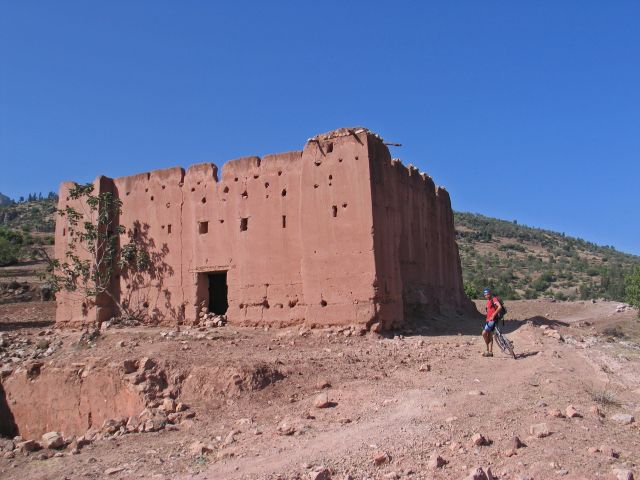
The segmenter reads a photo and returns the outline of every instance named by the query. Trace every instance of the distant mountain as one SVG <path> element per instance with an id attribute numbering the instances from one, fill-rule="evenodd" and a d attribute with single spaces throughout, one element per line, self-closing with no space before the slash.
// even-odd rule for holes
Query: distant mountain
<path id="1" fill-rule="evenodd" d="M 11 198 L 1 193 L 0 194 L 0 206 L 4 206 L 11 205 L 13 202 Z"/>
<path id="2" fill-rule="evenodd" d="M 473 213 L 455 212 L 455 225 L 463 272 L 465 288 L 470 296 L 479 298 L 483 288 L 490 286 L 506 299 L 551 297 L 561 300 L 603 298 L 619 301 L 624 300 L 624 276 L 640 263 L 640 257 L 616 251 L 613 247 L 602 246 L 577 238 L 570 237 L 560 233 L 519 225 L 515 222 L 500 220 Z"/>

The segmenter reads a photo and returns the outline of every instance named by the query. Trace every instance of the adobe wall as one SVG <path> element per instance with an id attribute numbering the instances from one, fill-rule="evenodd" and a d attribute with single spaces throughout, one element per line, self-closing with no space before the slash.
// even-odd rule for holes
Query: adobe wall
<path id="1" fill-rule="evenodd" d="M 150 253 L 152 269 L 147 273 L 134 275 L 125 270 L 117 273 L 112 290 L 114 297 L 154 322 L 169 324 L 194 323 L 200 302 L 209 300 L 207 273 L 226 271 L 228 290 L 228 322 L 238 324 L 356 324 L 370 326 L 378 321 L 383 329 L 398 325 L 404 320 L 404 304 L 415 305 L 415 301 L 433 312 L 446 304 L 457 308 L 463 303 L 461 275 L 448 195 L 428 178 L 393 161 L 381 139 L 365 129 L 341 129 L 309 139 L 301 151 L 258 157 L 247 157 L 227 162 L 220 171 L 211 163 L 155 171 L 111 180 L 101 176 L 97 181 L 101 189 L 113 191 L 122 202 L 122 214 L 118 222 L 128 229 L 119 239 L 122 246 L 134 237 Z M 97 312 L 82 310 L 77 298 L 59 294 L 57 319 L 61 322 L 90 322 Z M 58 221 L 56 233 L 56 254 L 60 259 L 64 252 L 64 221 Z M 115 311 L 104 303 L 99 311 L 102 321 Z M 67 183 L 62 185 L 59 208 L 65 208 Z"/>
<path id="2" fill-rule="evenodd" d="M 432 179 L 412 166 L 406 167 L 397 159 L 392 160 L 389 151 L 378 138 L 369 137 L 369 154 L 372 159 L 371 168 L 372 199 L 374 223 L 374 243 L 377 275 L 376 290 L 381 312 L 379 320 L 385 329 L 393 327 L 408 317 L 439 313 L 443 309 L 465 310 L 471 307 L 470 301 L 464 294 L 461 269 L 449 196 L 444 188 L 436 187 Z"/>
<path id="3" fill-rule="evenodd" d="M 153 269 L 150 274 L 132 276 L 126 272 L 120 272 L 113 288 L 114 296 L 131 307 L 138 306 L 150 320 L 166 323 L 191 323 L 196 317 L 198 303 L 208 298 L 207 272 L 227 271 L 229 309 L 226 316 L 231 323 L 285 325 L 305 322 L 311 324 L 370 323 L 375 316 L 374 293 L 375 263 L 373 254 L 371 197 L 366 146 L 367 133 L 362 131 L 357 142 L 353 137 L 326 141 L 320 136 L 306 144 L 303 151 L 257 157 L 248 157 L 227 162 L 220 173 L 214 164 L 198 164 L 186 170 L 176 168 L 113 179 L 113 190 L 123 203 L 120 223 L 128 229 L 119 242 L 124 245 L 132 235 L 151 252 Z M 58 321 L 90 321 L 92 315 L 80 315 L 76 300 L 60 295 Z M 58 259 L 63 252 L 64 238 L 57 233 Z M 60 209 L 65 206 L 64 183 L 61 189 Z M 240 228 L 246 221 L 246 231 Z"/>

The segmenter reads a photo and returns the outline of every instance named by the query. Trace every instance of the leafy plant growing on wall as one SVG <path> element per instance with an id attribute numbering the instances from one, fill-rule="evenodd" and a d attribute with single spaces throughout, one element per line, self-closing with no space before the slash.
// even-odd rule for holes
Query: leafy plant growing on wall
<path id="1" fill-rule="evenodd" d="M 77 207 L 68 205 L 57 212 L 66 222 L 67 247 L 63 258 L 52 260 L 52 272 L 48 280 L 54 291 L 80 292 L 83 296 L 87 307 L 97 305 L 100 298 L 106 296 L 118 307 L 120 314 L 126 317 L 134 316 L 128 305 L 122 304 L 112 293 L 110 288 L 116 272 L 126 269 L 141 272 L 149 268 L 149 255 L 130 237 L 130 242 L 120 247 L 120 236 L 126 232 L 125 227 L 118 223 L 122 210 L 122 202 L 110 192 L 94 193 L 94 185 L 90 183 L 85 185 L 75 184 L 69 191 L 69 198 Z"/>

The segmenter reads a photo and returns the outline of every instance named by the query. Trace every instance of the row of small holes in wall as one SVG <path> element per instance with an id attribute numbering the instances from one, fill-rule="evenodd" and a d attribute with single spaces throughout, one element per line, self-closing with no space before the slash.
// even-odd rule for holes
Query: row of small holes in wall
<path id="1" fill-rule="evenodd" d="M 161 187 L 163 191 L 164 190 L 166 189 L 166 185 L 162 185 Z M 130 192 L 128 191 L 124 194 L 127 196 L 131 195 L 130 194 Z M 148 187 L 146 188 L 145 189 L 145 193 L 148 193 L 149 189 Z M 155 197 L 151 196 L 151 200 L 154 200 L 154 198 Z M 183 184 L 181 183 L 178 185 L 182 186 Z"/>
<path id="2" fill-rule="evenodd" d="M 229 192 L 229 187 L 225 186 L 223 190 L 225 194 Z M 248 196 L 246 190 L 242 193 L 243 198 L 247 198 Z M 265 188 L 269 188 L 269 182 L 265 182 Z M 236 177 L 235 176 L 234 181 L 234 182 L 238 182 L 240 178 Z M 259 174 L 258 176 L 257 174 L 252 177 L 255 179 L 259 179 Z M 278 176 L 282 176 L 282 171 L 278 171 Z M 191 192 L 195 192 L 195 187 L 191 187 Z M 206 203 L 206 198 L 202 198 L 202 203 Z M 287 195 L 286 194 L 286 189 L 282 191 L 285 192 L 281 195 L 283 196 Z M 200 185 L 200 182 L 197 182 L 197 185 Z"/>
<path id="3" fill-rule="evenodd" d="M 248 194 L 247 190 L 244 190 L 241 194 L 242 199 L 246 199 L 248 198 Z M 283 197 L 287 195 L 287 191 L 286 188 L 281 191 L 281 196 Z M 226 194 L 229 192 L 229 187 L 225 187 L 222 192 Z M 269 182 L 265 182 L 265 189 L 268 189 L 270 185 Z M 204 198 L 203 197 L 202 202 L 202 203 L 206 203 L 206 199 Z M 270 196 L 266 195 L 266 199 Z"/>
<path id="4" fill-rule="evenodd" d="M 198 230 L 199 234 L 208 234 L 208 221 L 202 221 L 198 223 Z M 248 218 L 240 218 L 240 231 L 248 231 Z M 282 215 L 282 229 L 286 228 L 287 221 L 286 219 L 286 215 Z M 168 233 L 171 233 L 171 226 L 169 225 Z M 224 220 L 220 219 L 218 223 L 224 223 Z"/>

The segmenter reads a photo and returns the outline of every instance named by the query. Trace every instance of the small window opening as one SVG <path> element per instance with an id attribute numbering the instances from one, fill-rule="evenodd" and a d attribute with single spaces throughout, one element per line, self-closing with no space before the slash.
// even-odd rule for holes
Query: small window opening
<path id="1" fill-rule="evenodd" d="M 167 202 L 166 204 L 166 208 L 170 208 L 170 204 L 171 206 L 170 202 Z"/>
<path id="2" fill-rule="evenodd" d="M 278 171 L 278 176 L 281 176 L 282 175 L 282 171 Z"/>
<path id="3" fill-rule="evenodd" d="M 223 193 L 228 193 L 229 191 L 229 187 L 227 186 L 225 186 L 224 190 L 223 188 Z"/>
<path id="4" fill-rule="evenodd" d="M 63 229 L 63 234 L 62 232 L 63 236 L 66 236 L 66 229 Z"/>
<path id="5" fill-rule="evenodd" d="M 360 158 L 357 156 L 355 156 L 355 160 L 358 160 Z"/>
<path id="6" fill-rule="evenodd" d="M 126 196 L 129 196 L 130 194 L 130 192 L 126 192 Z"/>
<path id="7" fill-rule="evenodd" d="M 333 176 L 332 178 L 332 175 L 329 175 L 328 179 L 329 177 L 329 180 L 332 180 Z"/>
<path id="8" fill-rule="evenodd" d="M 162 186 L 163 191 L 166 187 L 165 185 L 162 185 Z"/>
<path id="9" fill-rule="evenodd" d="M 202 221 L 198 223 L 198 228 L 199 234 L 207 234 L 208 232 L 208 221 Z"/>
<path id="10" fill-rule="evenodd" d="M 224 219 L 219 219 L 219 223 L 222 224 L 224 223 Z"/>
<path id="11" fill-rule="evenodd" d="M 286 215 L 283 215 L 282 218 L 282 227 L 283 229 L 286 228 Z"/>
<path id="12" fill-rule="evenodd" d="M 316 189 L 320 186 L 318 184 L 314 184 L 314 189 Z"/>
<path id="13" fill-rule="evenodd" d="M 268 188 L 270 184 L 268 183 L 270 182 L 265 182 L 264 186 L 266 187 L 264 188 Z"/>
<path id="14" fill-rule="evenodd" d="M 343 159 L 341 158 L 339 158 L 338 161 L 340 163 L 342 163 Z"/>
<path id="15" fill-rule="evenodd" d="M 152 202 L 154 200 L 154 196 L 151 196 L 150 199 Z"/>
<path id="16" fill-rule="evenodd" d="M 226 313 L 228 309 L 228 298 L 227 271 L 217 272 L 208 274 L 208 291 L 209 295 L 208 304 L 208 309 L 216 315 L 222 315 Z"/>
<path id="17" fill-rule="evenodd" d="M 238 182 L 238 177 L 235 177 L 234 180 L 234 182 Z"/>
<path id="18" fill-rule="evenodd" d="M 337 217 L 337 206 L 332 206 L 332 215 L 333 217 Z"/>
<path id="19" fill-rule="evenodd" d="M 259 177 L 258 173 L 257 175 L 256 173 L 253 177 L 254 179 L 258 179 Z"/>
<path id="20" fill-rule="evenodd" d="M 331 142 L 327 143 L 326 148 L 327 153 L 331 153 L 333 150 L 333 144 L 334 143 Z"/>
<path id="21" fill-rule="evenodd" d="M 167 232 L 169 235 L 172 231 L 172 226 L 173 225 L 169 224 L 167 226 Z"/>
<path id="22" fill-rule="evenodd" d="M 347 208 L 348 204 L 347 203 L 343 203 L 342 206 L 342 208 Z"/>
<path id="23" fill-rule="evenodd" d="M 246 190 L 241 194 L 241 195 L 243 199 L 244 199 L 248 198 L 248 194 Z"/>
<path id="24" fill-rule="evenodd" d="M 191 190 L 191 192 L 195 192 L 195 187 L 192 187 Z"/>
<path id="25" fill-rule="evenodd" d="M 148 188 L 145 188 L 145 193 L 146 193 L 150 190 Z"/>
<path id="26" fill-rule="evenodd" d="M 206 197 L 204 197 L 201 199 L 201 203 L 204 204 L 207 202 Z"/>
<path id="27" fill-rule="evenodd" d="M 287 190 L 285 189 L 283 189 L 281 193 L 281 197 L 282 195 L 283 197 L 287 195 Z"/>
<path id="28" fill-rule="evenodd" d="M 247 231 L 248 227 L 248 218 L 241 218 L 240 227 L 240 231 Z"/>
<path id="29" fill-rule="evenodd" d="M 320 305 L 323 307 L 326 307 L 327 306 L 327 302 L 323 299 L 320 301 Z"/>

